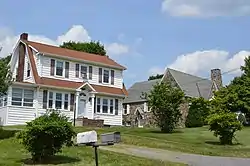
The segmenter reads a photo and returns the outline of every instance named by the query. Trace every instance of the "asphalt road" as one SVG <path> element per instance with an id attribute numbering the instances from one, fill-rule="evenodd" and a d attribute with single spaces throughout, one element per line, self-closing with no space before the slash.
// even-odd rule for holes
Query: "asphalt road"
<path id="1" fill-rule="evenodd" d="M 106 150 L 133 155 L 147 158 L 154 159 L 183 163 L 187 164 L 191 166 L 250 166 L 250 158 L 244 158 L 226 157 L 208 156 L 192 154 L 183 153 L 157 149 L 149 148 L 139 147 L 124 145 L 116 145 L 112 147 L 110 146 L 100 147 L 101 149 Z"/>

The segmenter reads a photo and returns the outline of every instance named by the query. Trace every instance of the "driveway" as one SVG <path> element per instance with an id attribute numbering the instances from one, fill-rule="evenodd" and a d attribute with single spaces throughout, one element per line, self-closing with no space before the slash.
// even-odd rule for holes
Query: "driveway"
<path id="1" fill-rule="evenodd" d="M 250 166 L 250 158 L 244 158 L 226 157 L 208 156 L 192 154 L 183 153 L 164 150 L 158 149 L 148 148 L 133 146 L 117 144 L 118 145 L 110 146 L 106 146 L 100 147 L 101 149 L 121 153 L 128 154 L 136 156 L 149 158 L 152 159 L 164 160 L 169 161 L 183 163 L 187 164 L 191 166 Z"/>

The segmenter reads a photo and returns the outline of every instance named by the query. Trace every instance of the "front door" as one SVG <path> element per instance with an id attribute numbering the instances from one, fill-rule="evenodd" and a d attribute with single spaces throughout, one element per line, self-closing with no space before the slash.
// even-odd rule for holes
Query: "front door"
<path id="1" fill-rule="evenodd" d="M 85 116 L 86 104 L 86 100 L 85 99 L 80 97 L 79 99 L 78 110 L 78 117 L 82 117 Z"/>

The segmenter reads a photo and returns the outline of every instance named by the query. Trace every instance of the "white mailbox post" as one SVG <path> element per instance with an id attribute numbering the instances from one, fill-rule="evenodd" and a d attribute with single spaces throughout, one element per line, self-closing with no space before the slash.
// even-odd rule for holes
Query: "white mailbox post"
<path id="1" fill-rule="evenodd" d="M 92 130 L 94 131 L 90 131 L 79 133 L 77 135 L 77 144 L 80 145 L 93 146 L 91 147 L 95 148 L 95 160 L 96 166 L 98 166 L 98 155 L 97 148 L 100 146 L 105 146 L 114 145 L 114 143 L 117 143 L 121 141 L 120 132 L 107 133 L 101 134 L 101 142 L 99 145 L 97 142 L 97 135 L 96 131 Z"/>

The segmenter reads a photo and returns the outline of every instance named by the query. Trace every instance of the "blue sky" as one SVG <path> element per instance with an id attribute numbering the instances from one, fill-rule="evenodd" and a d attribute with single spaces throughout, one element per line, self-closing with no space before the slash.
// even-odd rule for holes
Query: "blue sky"
<path id="1" fill-rule="evenodd" d="M 163 72 L 165 67 L 169 67 L 200 76 L 209 77 L 210 68 L 221 68 L 222 72 L 238 68 L 243 64 L 244 57 L 249 56 L 250 20 L 250 2 L 226 0 L 216 1 L 218 0 L 191 0 L 187 2 L 184 0 L 156 0 L 152 1 L 138 0 L 129 0 L 125 1 L 111 0 L 83 0 L 65 1 L 53 0 L 33 1 L 29 0 L 25 1 L 3 0 L 0 6 L 0 47 L 2 44 L 3 50 L 1 56 L 10 50 L 18 35 L 23 32 L 27 32 L 32 35 L 34 39 L 51 42 L 58 44 L 59 42 L 58 36 L 61 36 L 61 40 L 77 40 L 82 41 L 86 40 L 87 36 L 94 40 L 99 40 L 104 43 L 111 57 L 128 68 L 124 75 L 124 81 L 127 87 L 130 87 L 134 82 L 139 81 L 146 80 L 149 75 Z M 222 76 L 226 84 L 232 77 L 240 74 L 239 70 Z M 79 28 L 72 28 L 77 25 Z"/>

